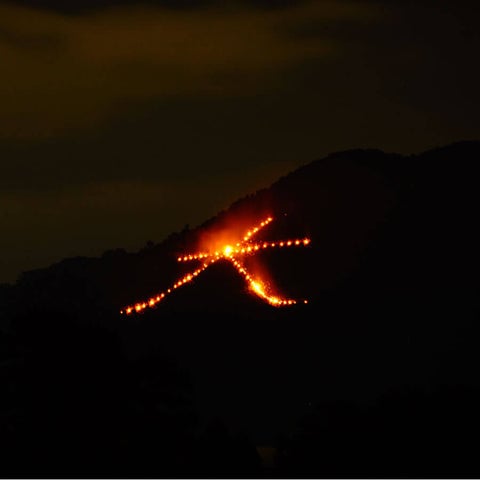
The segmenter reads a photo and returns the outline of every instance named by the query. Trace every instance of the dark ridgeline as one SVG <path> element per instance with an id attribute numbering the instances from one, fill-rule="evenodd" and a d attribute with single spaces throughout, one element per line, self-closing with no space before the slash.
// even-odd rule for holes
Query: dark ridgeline
<path id="1" fill-rule="evenodd" d="M 477 459 L 479 423 L 479 266 L 477 221 L 480 202 L 476 167 L 480 154 L 480 142 L 464 142 L 408 157 L 367 150 L 340 152 L 301 168 L 264 190 L 243 199 L 198 228 L 174 234 L 158 245 L 150 244 L 136 255 L 113 249 L 97 259 L 83 258 L 67 259 L 47 269 L 24 273 L 15 286 L 0 286 L 1 355 L 0 446 L 2 453 L 1 476 L 316 476 L 436 476 L 480 476 L 480 463 Z M 250 218 L 253 224 L 269 213 L 276 219 L 259 238 L 310 236 L 313 244 L 305 248 L 264 252 L 260 259 L 280 290 L 290 296 L 310 299 L 309 305 L 275 310 L 248 294 L 242 281 L 228 264 L 218 263 L 155 309 L 136 318 L 119 317 L 118 307 L 162 290 L 186 268 L 175 261 L 177 254 L 190 249 L 202 233 L 236 218 Z M 262 447 L 263 464 L 253 445 Z"/>

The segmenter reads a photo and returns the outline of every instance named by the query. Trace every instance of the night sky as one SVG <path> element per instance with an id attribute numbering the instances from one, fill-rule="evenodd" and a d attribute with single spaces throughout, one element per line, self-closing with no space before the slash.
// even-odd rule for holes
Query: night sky
<path id="1" fill-rule="evenodd" d="M 334 151 L 368 146 L 408 154 L 459 140 L 480 138 L 479 16 L 477 2 L 432 0 L 310 1 L 188 1 L 26 0 L 0 3 L 0 246 L 0 282 L 13 282 L 21 271 L 42 267 L 67 256 L 98 255 L 110 248 L 140 249 L 148 240 L 158 241 L 187 224 L 195 226 L 244 195 L 265 186 L 295 168 Z"/>

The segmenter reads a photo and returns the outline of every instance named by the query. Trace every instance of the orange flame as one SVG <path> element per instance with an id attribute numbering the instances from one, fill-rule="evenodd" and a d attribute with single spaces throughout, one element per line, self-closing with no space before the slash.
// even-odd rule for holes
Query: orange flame
<path id="1" fill-rule="evenodd" d="M 239 255 L 248 254 L 252 254 L 261 249 L 268 249 L 289 246 L 287 247 L 296 246 L 301 246 L 308 245 L 311 241 L 307 238 L 303 239 L 296 239 L 279 242 L 274 242 L 268 243 L 264 242 L 256 243 L 248 243 L 248 247 L 244 248 L 245 242 L 241 242 L 240 246 L 233 247 L 229 245 L 224 247 L 223 251 L 215 251 L 211 253 L 205 252 L 200 252 L 193 254 L 178 257 L 177 262 L 184 262 L 212 257 Z"/>
<path id="2" fill-rule="evenodd" d="M 269 217 L 258 225 L 247 231 L 242 241 L 238 242 L 233 246 L 230 244 L 225 245 L 222 249 L 211 252 L 200 252 L 193 254 L 185 254 L 177 258 L 178 262 L 183 262 L 208 258 L 210 262 L 204 262 L 201 267 L 187 274 L 181 278 L 171 287 L 166 292 L 162 292 L 147 300 L 124 308 L 120 313 L 129 315 L 135 312 L 139 313 L 148 308 L 153 308 L 169 294 L 174 290 L 190 282 L 207 268 L 220 259 L 224 259 L 230 261 L 234 266 L 239 274 L 244 278 L 248 285 L 250 291 L 271 305 L 275 307 L 293 305 L 298 301 L 291 299 L 286 299 L 270 294 L 266 283 L 259 278 L 251 275 L 246 268 L 236 257 L 241 256 L 253 255 L 260 250 L 288 246 L 307 246 L 310 242 L 310 238 L 287 240 L 272 242 L 251 243 L 250 239 L 266 226 L 273 221 L 273 217 Z M 305 299 L 302 303 L 306 304 L 309 302 Z"/>

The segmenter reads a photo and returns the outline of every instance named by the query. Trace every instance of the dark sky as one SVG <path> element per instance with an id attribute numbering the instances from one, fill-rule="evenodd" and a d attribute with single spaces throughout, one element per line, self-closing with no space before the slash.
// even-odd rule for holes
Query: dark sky
<path id="1" fill-rule="evenodd" d="M 333 151 L 359 147 L 374 147 L 408 154 L 457 140 L 480 138 L 479 9 L 477 2 L 432 0 L 308 1 L 253 0 L 247 1 L 156 0 L 142 3 L 125 0 L 19 0 L 0 4 L 0 223 L 0 281 L 13 281 L 22 270 L 40 267 L 70 255 L 97 255 L 111 247 L 140 248 L 148 239 L 159 241 L 172 231 L 200 223 L 238 197 L 272 183 L 278 176 Z"/>

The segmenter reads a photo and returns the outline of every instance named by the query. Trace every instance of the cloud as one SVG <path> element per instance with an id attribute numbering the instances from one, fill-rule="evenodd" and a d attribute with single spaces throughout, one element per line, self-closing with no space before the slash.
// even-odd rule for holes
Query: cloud
<path id="1" fill-rule="evenodd" d="M 97 11 L 113 7 L 133 5 L 138 2 L 134 0 L 71 0 L 67 1 L 63 0 L 14 0 L 15 4 L 29 7 L 38 8 L 69 14 L 77 14 L 92 11 Z M 196 9 L 207 8 L 216 5 L 224 5 L 228 0 L 145 0 L 141 3 L 175 10 Z M 262 8 L 266 9 L 292 7 L 306 0 L 237 0 L 236 4 L 242 4 L 251 7 Z"/>
<path id="2" fill-rule="evenodd" d="M 0 57 L 2 61 L 2 75 L 0 79 L 0 136 L 26 138 L 55 136 L 75 129 L 92 127 L 106 121 L 131 104 L 170 97 L 206 96 L 240 94 L 270 88 L 281 81 L 281 76 L 286 70 L 308 61 L 326 58 L 336 52 L 337 44 L 326 36 L 301 36 L 288 33 L 306 22 L 334 23 L 371 20 L 373 11 L 362 4 L 343 2 L 305 2 L 287 9 L 261 9 L 231 4 L 200 9 L 174 10 L 157 6 L 127 6 L 70 16 L 50 11 L 0 4 Z"/>

